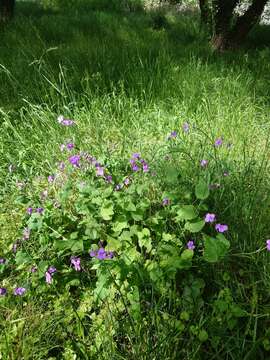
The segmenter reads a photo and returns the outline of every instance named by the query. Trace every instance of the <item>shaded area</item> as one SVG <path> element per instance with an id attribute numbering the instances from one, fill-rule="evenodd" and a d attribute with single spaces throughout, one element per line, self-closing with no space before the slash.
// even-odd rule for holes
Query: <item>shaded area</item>
<path id="1" fill-rule="evenodd" d="M 56 98 L 60 106 L 65 104 L 71 93 L 74 100 L 79 101 L 81 97 L 123 91 L 129 96 L 137 98 L 141 101 L 151 101 L 158 99 L 181 97 L 189 77 L 187 73 L 192 70 L 192 61 L 197 63 L 198 78 L 203 78 L 205 83 L 198 82 L 198 95 L 203 91 L 202 87 L 212 86 L 212 80 L 204 80 L 204 65 L 198 71 L 198 64 L 205 64 L 207 71 L 211 71 L 214 76 L 230 76 L 232 71 L 237 75 L 253 77 L 252 83 L 247 85 L 244 79 L 243 86 L 252 93 L 255 86 L 259 96 L 266 102 L 270 89 L 264 85 L 270 78 L 269 66 L 270 52 L 265 46 L 269 40 L 269 27 L 261 27 L 255 30 L 250 38 L 250 45 L 258 47 L 245 54 L 245 50 L 235 53 L 229 53 L 223 56 L 213 55 L 209 47 L 207 36 L 199 31 L 199 17 L 170 13 L 166 15 L 166 26 L 156 26 L 160 14 L 140 11 L 135 13 L 130 9 L 122 8 L 118 11 L 111 5 L 110 11 L 106 11 L 107 2 L 102 2 L 92 2 L 87 9 L 81 7 L 77 11 L 44 9 L 37 4 L 29 2 L 18 3 L 16 18 L 2 33 L 2 41 L 0 45 L 0 106 L 17 108 L 23 105 L 23 99 L 39 104 L 41 99 L 52 107 L 56 104 Z"/>

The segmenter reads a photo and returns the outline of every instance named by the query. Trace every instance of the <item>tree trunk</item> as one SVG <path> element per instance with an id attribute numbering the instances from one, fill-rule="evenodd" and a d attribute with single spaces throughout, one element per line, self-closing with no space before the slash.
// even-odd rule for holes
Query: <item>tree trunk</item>
<path id="1" fill-rule="evenodd" d="M 252 4 L 250 6 L 243 15 L 238 17 L 234 26 L 231 31 L 230 35 L 229 36 L 229 41 L 232 47 L 236 47 L 240 45 L 246 38 L 248 34 L 252 28 L 260 19 L 263 12 L 265 6 L 268 0 L 253 0 Z"/>
<path id="2" fill-rule="evenodd" d="M 201 17 L 201 25 L 207 26 L 209 24 L 210 20 L 210 15 L 211 15 L 208 3 L 208 0 L 199 0 L 199 4 Z"/>
<path id="3" fill-rule="evenodd" d="M 1 21 L 5 21 L 4 22 L 12 18 L 14 14 L 15 0 L 0 0 L 0 17 Z"/>
<path id="4" fill-rule="evenodd" d="M 212 46 L 217 50 L 222 51 L 226 49 L 228 45 L 228 40 L 232 22 L 233 20 L 233 13 L 234 9 L 239 1 L 240 0 L 212 0 L 213 10 L 213 19 L 214 25 L 212 41 Z"/>

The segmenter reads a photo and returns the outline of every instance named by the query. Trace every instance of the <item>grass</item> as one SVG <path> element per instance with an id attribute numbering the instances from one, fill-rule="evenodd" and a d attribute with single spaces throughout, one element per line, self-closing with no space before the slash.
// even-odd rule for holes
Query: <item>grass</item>
<path id="1" fill-rule="evenodd" d="M 255 29 L 249 40 L 249 46 L 236 53 L 214 54 L 209 47 L 206 35 L 200 32 L 197 15 L 166 14 L 168 27 L 155 29 L 154 23 L 155 13 L 108 8 L 106 4 L 76 11 L 43 9 L 36 3 L 18 2 L 15 19 L 1 32 L 0 55 L 0 159 L 1 204 L 0 221 L 0 245 L 4 252 L 11 246 L 18 233 L 20 209 L 17 194 L 13 192 L 15 181 L 30 180 L 40 175 L 50 175 L 59 156 L 56 150 L 65 138 L 73 140 L 79 148 L 84 148 L 103 159 L 129 159 L 131 152 L 138 151 L 150 158 L 157 152 L 160 145 L 172 130 L 181 131 L 182 122 L 187 121 L 205 135 L 189 141 L 189 150 L 197 163 L 185 162 L 182 169 L 183 176 L 190 185 L 198 174 L 198 161 L 211 153 L 205 142 L 205 136 L 212 142 L 220 136 L 233 145 L 229 157 L 227 150 L 213 156 L 214 163 L 230 173 L 224 185 L 211 199 L 212 205 L 230 226 L 231 255 L 225 265 L 213 270 L 213 288 L 219 290 L 230 286 L 235 301 L 251 308 L 244 334 L 239 329 L 225 335 L 223 346 L 215 351 L 206 347 L 192 348 L 192 337 L 186 336 L 182 343 L 187 347 L 181 354 L 187 359 L 256 359 L 268 357 L 267 347 L 263 345 L 268 336 L 269 312 L 269 257 L 267 253 L 257 255 L 256 250 L 265 246 L 265 241 L 269 236 L 269 111 L 270 51 L 265 42 L 270 31 L 267 27 Z M 5 336 L 1 336 L 0 349 L 8 359 L 32 359 L 57 358 L 56 352 L 63 347 L 57 340 L 64 327 L 61 321 L 62 312 L 58 309 L 46 309 L 44 316 L 39 314 L 40 304 L 21 302 L 21 309 L 7 309 L 9 322 L 4 322 Z M 144 359 L 143 353 L 148 354 L 148 359 L 177 359 L 177 342 L 174 336 L 164 342 L 159 351 L 153 352 L 153 345 L 142 341 L 148 331 L 147 326 L 142 325 L 137 339 L 131 339 L 132 351 L 128 346 L 122 349 L 122 355 L 116 352 L 114 359 Z M 74 130 L 59 128 L 56 118 L 60 114 L 75 119 L 78 125 Z M 151 314 L 148 325 L 164 330 L 158 314 Z M 214 318 L 205 308 L 202 317 L 210 329 Z M 10 163 L 16 166 L 15 176 L 7 171 Z M 230 285 L 223 280 L 224 270 L 230 274 Z M 78 358 L 85 358 L 79 344 L 77 350 Z M 42 342 L 36 332 L 43 334 Z M 51 332 L 55 337 L 47 338 Z"/>

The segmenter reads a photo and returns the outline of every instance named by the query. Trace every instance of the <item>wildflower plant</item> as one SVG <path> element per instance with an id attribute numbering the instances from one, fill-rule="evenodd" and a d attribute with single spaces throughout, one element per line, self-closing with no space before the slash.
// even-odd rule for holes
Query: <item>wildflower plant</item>
<path id="1" fill-rule="evenodd" d="M 91 355 L 96 355 L 101 346 L 100 337 L 105 341 L 114 341 L 104 327 L 104 321 L 115 321 L 115 333 L 119 323 L 117 319 L 124 319 L 127 313 L 131 323 L 146 318 L 150 287 L 152 299 L 162 298 L 165 304 L 172 295 L 171 289 L 177 284 L 179 277 L 188 283 L 192 272 L 196 278 L 196 269 L 200 263 L 208 264 L 223 261 L 231 246 L 226 236 L 230 232 L 221 215 L 211 207 L 211 172 L 210 161 L 204 160 L 198 167 L 198 159 L 193 163 L 199 173 L 194 184 L 186 186 L 181 180 L 178 164 L 175 160 L 174 153 L 185 154 L 181 137 L 189 137 L 191 127 L 186 123 L 182 132 L 173 131 L 162 147 L 155 154 L 165 162 L 155 159 L 149 160 L 142 154 L 135 152 L 128 157 L 112 163 L 77 148 L 76 144 L 69 142 L 58 149 L 59 157 L 52 175 L 46 177 L 29 193 L 24 189 L 27 205 L 24 206 L 19 239 L 14 239 L 13 248 L 0 262 L 0 272 L 2 266 L 9 272 L 14 265 L 19 274 L 16 284 L 0 283 L 0 291 L 1 299 L 7 299 L 13 296 L 29 298 L 34 294 L 41 298 L 46 294 L 55 294 L 63 300 L 72 289 L 71 301 L 76 300 L 78 307 L 74 315 L 86 326 L 89 318 L 93 324 L 88 328 L 95 346 L 91 347 Z M 202 280 L 197 280 L 197 292 L 202 293 L 204 286 Z M 180 334 L 185 327 L 180 320 L 175 319 Z M 199 329 L 200 339 L 206 338 L 205 333 Z M 180 307 L 195 311 L 182 303 Z M 59 125 L 65 125 L 61 117 Z M 83 294 L 89 294 L 88 301 Z M 172 151 L 171 157 L 165 157 Z"/>

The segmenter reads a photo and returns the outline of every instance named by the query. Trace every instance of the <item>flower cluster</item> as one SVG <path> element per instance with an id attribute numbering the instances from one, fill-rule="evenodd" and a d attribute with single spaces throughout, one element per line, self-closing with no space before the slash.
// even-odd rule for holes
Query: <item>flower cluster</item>
<path id="1" fill-rule="evenodd" d="M 72 120 L 64 118 L 64 116 L 63 115 L 59 115 L 57 119 L 58 123 L 64 126 L 71 126 L 75 125 L 75 124 L 74 120 Z"/>
<path id="2" fill-rule="evenodd" d="M 70 260 L 71 264 L 74 268 L 76 271 L 80 271 L 81 269 L 81 263 L 80 265 L 81 259 L 79 258 L 81 257 L 71 256 Z"/>
<path id="3" fill-rule="evenodd" d="M 75 148 L 75 144 L 73 143 L 65 143 L 67 144 L 62 144 L 60 145 L 60 149 L 62 152 L 66 149 L 70 151 Z"/>
<path id="4" fill-rule="evenodd" d="M 173 139 L 177 137 L 177 132 L 176 131 L 172 131 L 168 137 L 168 140 Z"/>
<path id="5" fill-rule="evenodd" d="M 97 250 L 91 250 L 90 253 L 89 253 L 92 258 L 96 258 L 100 260 L 108 259 L 112 259 L 114 256 L 114 252 L 112 251 L 107 251 L 102 247 L 101 247 Z"/>
<path id="6" fill-rule="evenodd" d="M 195 246 L 194 241 L 190 240 L 189 242 L 188 240 L 187 247 L 189 250 L 194 250 L 195 248 Z"/>
<path id="7" fill-rule="evenodd" d="M 80 164 L 79 163 L 81 158 L 80 155 L 72 155 L 74 156 L 70 156 L 68 160 L 69 160 L 70 164 L 74 167 L 75 167 L 79 168 L 80 166 Z"/>
<path id="8" fill-rule="evenodd" d="M 130 158 L 130 162 L 132 170 L 132 171 L 136 172 L 140 170 L 142 167 L 143 172 L 145 172 L 145 173 L 149 171 L 149 167 L 147 163 L 144 159 L 142 159 L 139 153 L 133 153 L 132 156 L 131 160 Z"/>
<path id="9" fill-rule="evenodd" d="M 23 287 L 18 287 L 13 290 L 13 294 L 16 296 L 22 296 L 26 291 L 27 290 Z M 0 287 L 0 296 L 4 296 L 7 295 L 7 289 L 3 287 Z"/>
<path id="10" fill-rule="evenodd" d="M 54 266 L 50 266 L 46 272 L 45 275 L 45 279 L 48 284 L 51 284 L 52 282 L 52 275 L 57 271 L 55 267 Z"/>
<path id="11" fill-rule="evenodd" d="M 228 231 L 228 225 L 224 224 L 221 224 L 219 223 L 215 225 L 215 227 L 216 231 L 220 233 L 224 233 L 224 232 Z M 216 221 L 216 214 L 210 213 L 208 213 L 206 214 L 204 219 L 206 223 L 212 223 Z"/>
<path id="12" fill-rule="evenodd" d="M 44 208 L 40 207 L 36 208 L 35 210 L 31 207 L 29 207 L 29 209 L 28 207 L 26 211 L 27 213 L 27 214 L 31 215 L 34 211 L 37 213 L 42 214 L 44 212 Z"/>

